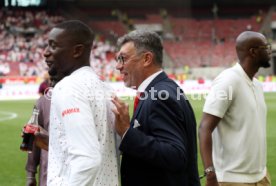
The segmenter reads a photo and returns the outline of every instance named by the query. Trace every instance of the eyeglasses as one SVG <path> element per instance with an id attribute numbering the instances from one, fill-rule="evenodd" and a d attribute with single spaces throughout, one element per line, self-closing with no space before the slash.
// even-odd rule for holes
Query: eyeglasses
<path id="1" fill-rule="evenodd" d="M 120 54 L 116 59 L 116 63 L 119 64 L 124 65 L 135 58 L 136 57 L 140 55 L 138 54 L 139 55 L 135 55 L 128 57 L 122 54 Z"/>
<path id="2" fill-rule="evenodd" d="M 268 44 L 264 45 L 253 47 L 252 48 L 260 49 L 271 50 L 272 48 L 271 44 Z"/>
<path id="3" fill-rule="evenodd" d="M 119 55 L 116 59 L 116 63 L 119 64 L 120 64 L 124 65 L 127 60 L 126 61 L 126 56 L 122 55 Z"/>

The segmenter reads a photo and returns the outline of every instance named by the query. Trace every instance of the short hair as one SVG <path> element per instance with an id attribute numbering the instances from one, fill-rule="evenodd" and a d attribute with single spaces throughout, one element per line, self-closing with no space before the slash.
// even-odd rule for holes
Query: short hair
<path id="1" fill-rule="evenodd" d="M 93 31 L 84 23 L 78 20 L 68 20 L 70 21 L 65 21 L 58 24 L 53 27 L 56 28 L 64 29 L 65 33 L 70 34 L 72 40 L 71 41 L 75 43 L 78 43 L 83 44 L 89 47 L 91 51 L 91 49 L 93 44 L 94 36 L 95 38 Z"/>
<path id="2" fill-rule="evenodd" d="M 117 46 L 120 47 L 126 43 L 129 42 L 133 42 L 138 52 L 151 51 L 154 55 L 155 60 L 158 65 L 162 66 L 163 56 L 163 48 L 162 44 L 161 39 L 157 33 L 152 31 L 144 30 L 135 30 L 119 38 L 117 42 Z"/>

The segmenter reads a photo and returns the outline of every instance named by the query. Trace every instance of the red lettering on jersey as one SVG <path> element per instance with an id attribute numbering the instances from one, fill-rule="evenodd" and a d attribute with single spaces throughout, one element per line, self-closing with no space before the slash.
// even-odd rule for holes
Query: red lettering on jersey
<path id="1" fill-rule="evenodd" d="M 74 113 L 79 113 L 80 111 L 80 109 L 78 108 L 69 108 L 71 109 L 67 109 L 62 112 L 62 117 L 64 117 L 66 115 Z"/>

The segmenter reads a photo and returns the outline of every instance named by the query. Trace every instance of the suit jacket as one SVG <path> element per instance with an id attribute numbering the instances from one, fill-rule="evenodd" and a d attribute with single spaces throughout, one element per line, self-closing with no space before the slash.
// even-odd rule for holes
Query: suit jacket
<path id="1" fill-rule="evenodd" d="M 200 185 L 197 166 L 196 122 L 192 108 L 181 89 L 175 82 L 168 78 L 166 74 L 163 72 L 152 81 L 146 89 L 143 96 L 140 101 L 130 123 L 131 126 L 125 135 L 120 145 L 120 149 L 122 153 L 121 176 L 122 186 L 152 186 L 156 185 L 161 186 L 196 186 Z"/>

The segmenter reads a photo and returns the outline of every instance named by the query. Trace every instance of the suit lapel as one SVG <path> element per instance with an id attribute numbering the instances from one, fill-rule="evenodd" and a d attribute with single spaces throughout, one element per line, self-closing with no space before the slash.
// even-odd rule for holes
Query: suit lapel
<path id="1" fill-rule="evenodd" d="M 150 99 L 151 97 L 149 90 L 153 87 L 154 87 L 154 85 L 160 81 L 161 81 L 168 78 L 165 72 L 160 73 L 156 78 L 153 79 L 153 80 L 147 87 L 145 90 L 145 95 L 141 96 L 142 98 L 139 102 L 135 112 L 134 111 L 133 116 L 131 120 L 131 125 L 133 128 L 134 122 L 134 121 L 137 117 L 138 113 L 139 115 L 140 110 L 142 107 L 142 106 L 146 100 Z M 144 96 L 148 96 L 147 97 L 145 100 Z"/>
<path id="2" fill-rule="evenodd" d="M 155 86 L 155 84 L 163 80 L 168 78 L 168 77 L 165 72 L 161 72 L 157 77 L 153 79 L 153 80 L 147 87 L 145 91 L 145 92 L 149 92 L 150 89 Z"/>

